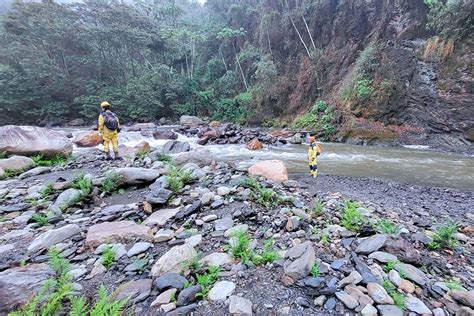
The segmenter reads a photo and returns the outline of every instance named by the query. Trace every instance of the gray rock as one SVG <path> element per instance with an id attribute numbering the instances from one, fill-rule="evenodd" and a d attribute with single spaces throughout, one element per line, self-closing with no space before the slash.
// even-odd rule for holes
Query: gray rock
<path id="1" fill-rule="evenodd" d="M 224 206 L 224 201 L 222 200 L 217 200 L 213 202 L 210 207 L 212 208 L 210 209 L 216 209 L 222 206 L 223 204 Z"/>
<path id="2" fill-rule="evenodd" d="M 154 237 L 154 241 L 157 242 L 157 243 L 166 241 L 171 240 L 174 236 L 175 235 L 173 230 L 164 230 L 162 229 L 158 231 Z"/>
<path id="3" fill-rule="evenodd" d="M 348 263 L 347 262 L 347 261 L 343 259 L 337 259 L 331 263 L 330 267 L 335 270 L 339 270 Z"/>
<path id="4" fill-rule="evenodd" d="M 393 262 L 397 261 L 397 257 L 391 254 L 385 252 L 377 251 L 372 253 L 367 257 L 374 259 L 380 262 L 385 263 L 389 262 Z"/>
<path id="5" fill-rule="evenodd" d="M 304 285 L 309 287 L 316 288 L 320 288 L 323 283 L 325 282 L 325 278 L 321 277 L 308 277 L 302 280 L 302 281 Z"/>
<path id="6" fill-rule="evenodd" d="M 388 276 L 390 281 L 398 287 L 399 287 L 402 281 L 402 280 L 399 274 L 396 270 L 393 269 L 389 271 Z"/>
<path id="7" fill-rule="evenodd" d="M 29 301 L 31 297 L 39 291 L 48 278 L 53 277 L 54 273 L 47 264 L 30 264 L 24 267 L 19 267 L 13 268 L 0 272 L 0 314 L 5 314 L 24 305 Z"/>
<path id="8" fill-rule="evenodd" d="M 146 251 L 151 247 L 154 246 L 150 243 L 146 242 L 139 242 L 135 244 L 134 244 L 132 248 L 127 252 L 127 256 L 130 257 L 140 254 Z"/>
<path id="9" fill-rule="evenodd" d="M 212 288 L 209 292 L 208 297 L 209 300 L 214 302 L 218 301 L 222 301 L 226 299 L 231 295 L 234 290 L 236 286 L 235 283 L 228 281 L 218 281 Z"/>
<path id="10" fill-rule="evenodd" d="M 362 281 L 363 278 L 362 277 L 357 271 L 352 271 L 348 276 L 339 281 L 338 286 L 338 287 L 342 288 L 346 285 L 350 284 L 354 284 L 355 285 Z"/>
<path id="11" fill-rule="evenodd" d="M 341 291 L 335 293 L 336 297 L 348 308 L 350 309 L 354 309 L 359 305 L 358 300 L 347 293 L 343 291 Z"/>
<path id="12" fill-rule="evenodd" d="M 232 295 L 229 299 L 229 314 L 232 316 L 249 316 L 253 315 L 252 308 L 252 302 L 249 300 L 240 296 Z"/>
<path id="13" fill-rule="evenodd" d="M 189 315 L 196 309 L 198 305 L 196 304 L 189 304 L 191 305 L 183 306 L 179 307 L 172 311 L 166 314 L 166 316 L 172 316 L 185 315 Z"/>
<path id="14" fill-rule="evenodd" d="M 144 225 L 151 226 L 157 226 L 162 227 L 180 211 L 180 208 L 176 208 L 174 209 L 161 209 L 156 211 L 149 216 L 143 223 Z"/>
<path id="15" fill-rule="evenodd" d="M 83 196 L 83 194 L 81 190 L 71 188 L 64 191 L 58 196 L 53 205 L 53 206 L 57 207 L 62 210 L 65 210 L 79 201 L 80 201 Z"/>
<path id="16" fill-rule="evenodd" d="M 286 230 L 290 232 L 295 231 L 299 228 L 300 224 L 300 220 L 298 216 L 292 216 L 288 218 L 286 226 L 285 225 Z"/>
<path id="17" fill-rule="evenodd" d="M 335 307 L 337 303 L 335 299 L 335 298 L 332 297 L 330 298 L 325 302 L 324 307 L 327 310 L 333 310 Z"/>
<path id="18" fill-rule="evenodd" d="M 152 279 L 141 279 L 128 282 L 119 286 L 119 288 L 114 292 L 113 297 L 117 300 L 128 299 L 127 306 L 133 305 L 146 299 L 150 296 L 152 285 Z"/>
<path id="19" fill-rule="evenodd" d="M 225 231 L 224 234 L 225 237 L 231 237 L 235 235 L 236 233 L 241 232 L 247 232 L 248 228 L 248 225 L 246 224 L 242 224 L 230 228 Z"/>
<path id="20" fill-rule="evenodd" d="M 293 247 L 286 252 L 285 255 L 286 260 L 284 264 L 284 270 L 285 274 L 296 280 L 307 276 L 315 262 L 315 252 L 311 242 L 307 241 L 307 242 L 301 244 Z"/>
<path id="21" fill-rule="evenodd" d="M 416 283 L 421 286 L 423 286 L 427 283 L 428 279 L 428 278 L 425 273 L 420 270 L 417 268 L 409 264 L 401 263 L 402 262 L 395 264 L 394 268 L 399 272 L 402 270 L 406 278 Z"/>
<path id="22" fill-rule="evenodd" d="M 299 306 L 301 306 L 305 308 L 309 308 L 311 304 L 309 300 L 305 298 L 300 296 L 301 297 L 297 297 L 296 302 Z"/>
<path id="23" fill-rule="evenodd" d="M 85 268 L 77 268 L 69 271 L 68 274 L 69 275 L 72 277 L 72 280 L 76 280 L 85 275 L 86 275 L 88 270 Z"/>
<path id="24" fill-rule="evenodd" d="M 79 226 L 75 224 L 71 224 L 59 228 L 50 230 L 43 233 L 34 239 L 28 247 L 28 251 L 31 253 L 37 253 L 46 250 L 52 246 L 56 244 L 64 241 L 72 237 L 81 232 L 81 230 Z"/>
<path id="25" fill-rule="evenodd" d="M 37 167 L 35 168 L 34 168 L 21 174 L 19 177 L 20 180 L 26 179 L 26 178 L 39 175 L 44 174 L 51 172 L 52 167 Z"/>
<path id="26" fill-rule="evenodd" d="M 182 142 L 174 140 L 173 140 L 166 142 L 163 148 L 163 154 L 174 154 L 178 153 L 189 152 L 190 150 L 190 144 L 186 142 Z"/>
<path id="27" fill-rule="evenodd" d="M 394 305 L 377 305 L 376 307 L 380 315 L 381 316 L 404 316 L 403 311 L 396 306 Z"/>
<path id="28" fill-rule="evenodd" d="M 407 310 L 420 314 L 428 315 L 432 315 L 432 313 L 430 309 L 419 299 L 415 297 L 411 296 L 407 296 L 405 299 L 404 304 L 407 309 Z"/>
<path id="29" fill-rule="evenodd" d="M 131 207 L 127 205 L 123 205 L 120 204 L 116 205 L 111 205 L 104 208 L 100 211 L 100 215 L 105 216 L 111 216 L 116 215 L 118 216 L 126 212 L 131 210 Z"/>
<path id="30" fill-rule="evenodd" d="M 217 192 L 218 195 L 220 196 L 224 196 L 228 195 L 231 191 L 232 190 L 228 187 L 220 186 L 222 187 L 218 187 Z"/>
<path id="31" fill-rule="evenodd" d="M 214 193 L 210 192 L 208 192 L 203 194 L 200 200 L 203 205 L 209 205 L 213 199 L 214 197 Z"/>
<path id="32" fill-rule="evenodd" d="M 373 305 L 367 304 L 369 305 L 365 305 L 365 306 L 360 312 L 362 316 L 377 316 L 378 314 L 377 310 Z"/>
<path id="33" fill-rule="evenodd" d="M 450 294 L 454 299 L 462 304 L 472 308 L 474 308 L 474 290 L 467 291 L 451 290 Z"/>
<path id="34" fill-rule="evenodd" d="M 433 308 L 433 312 L 432 310 L 434 316 L 446 316 L 446 315 L 445 311 L 441 308 L 435 308 L 434 310 Z"/>
<path id="35" fill-rule="evenodd" d="M 388 305 L 394 304 L 394 302 L 392 298 L 391 298 L 383 287 L 377 283 L 369 283 L 367 286 L 368 293 L 371 298 L 378 304 L 390 304 Z"/>
<path id="36" fill-rule="evenodd" d="M 356 266 L 356 270 L 359 272 L 363 279 L 362 280 L 363 283 L 366 284 L 373 282 L 377 283 L 381 281 L 373 274 L 371 270 L 363 260 L 358 257 L 353 260 Z"/>
<path id="37" fill-rule="evenodd" d="M 191 127 L 198 127 L 199 125 L 203 125 L 204 123 L 201 119 L 195 116 L 192 116 L 184 115 L 180 117 L 180 124 L 183 125 Z"/>
<path id="38" fill-rule="evenodd" d="M 365 254 L 369 254 L 378 250 L 383 246 L 387 238 L 387 236 L 383 234 L 377 234 L 375 235 L 370 237 L 362 240 L 356 249 L 356 253 Z"/>
<path id="39" fill-rule="evenodd" d="M 221 219 L 215 221 L 215 230 L 218 231 L 225 231 L 231 228 L 234 224 L 234 222 L 232 218 L 230 217 L 225 217 Z"/>
<path id="40" fill-rule="evenodd" d="M 141 168 L 129 167 L 119 168 L 111 171 L 121 176 L 121 183 L 124 184 L 130 185 L 143 184 L 150 183 L 154 181 L 160 176 L 160 171 L 153 169 Z"/>
<path id="41" fill-rule="evenodd" d="M 177 273 L 167 273 L 159 277 L 154 280 L 154 285 L 156 289 L 160 292 L 161 292 L 168 289 L 173 288 L 180 290 L 182 290 L 187 282 L 186 278 Z"/>
<path id="42" fill-rule="evenodd" d="M 197 295 L 202 290 L 201 285 L 195 285 L 193 286 L 192 286 L 182 290 L 178 296 L 177 301 L 177 306 L 184 306 L 192 303 L 197 300 L 196 294 Z"/>
<path id="43" fill-rule="evenodd" d="M 201 259 L 200 262 L 203 266 L 221 266 L 231 264 L 233 263 L 233 259 L 226 253 L 222 253 L 216 252 L 208 255 Z"/>
<path id="44" fill-rule="evenodd" d="M 184 244 L 172 248 L 156 261 L 151 271 L 151 275 L 157 277 L 162 275 L 168 272 L 181 272 L 182 268 L 182 264 L 187 260 L 194 258 L 197 254 L 196 250 L 192 246 L 188 244 Z"/>
<path id="45" fill-rule="evenodd" d="M 3 170 L 20 171 L 24 170 L 29 169 L 35 166 L 35 163 L 31 158 L 22 156 L 11 156 L 11 157 L 4 159 L 0 159 L 0 166 Z"/>
<path id="46" fill-rule="evenodd" d="M 157 188 L 149 191 L 146 196 L 146 201 L 154 205 L 159 205 L 166 204 L 169 198 L 172 196 L 173 192 L 170 190 L 162 188 Z"/>
<path id="47" fill-rule="evenodd" d="M 318 307 L 322 307 L 323 306 L 325 301 L 326 301 L 326 297 L 325 295 L 321 295 L 316 298 L 315 297 L 314 304 L 314 305 Z"/>

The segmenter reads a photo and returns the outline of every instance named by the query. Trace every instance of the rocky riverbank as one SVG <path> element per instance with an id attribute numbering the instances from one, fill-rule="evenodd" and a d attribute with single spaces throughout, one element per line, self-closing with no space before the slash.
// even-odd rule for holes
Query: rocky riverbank
<path id="1" fill-rule="evenodd" d="M 198 314 L 228 314 L 235 315 L 344 313 L 349 311 L 366 315 L 401 315 L 405 313 L 425 315 L 468 315 L 474 313 L 473 193 L 390 183 L 378 180 L 358 179 L 323 175 L 315 180 L 302 175 L 291 175 L 288 181 L 284 164 L 276 161 L 263 163 L 241 171 L 231 163 L 218 162 L 205 150 L 176 153 L 164 148 L 156 150 L 143 146 L 123 161 L 103 161 L 100 151 L 91 149 L 68 161 L 47 166 L 33 167 L 39 163 L 19 156 L 2 159 L 0 163 L 21 163 L 21 170 L 29 170 L 0 182 L 0 314 L 16 310 L 40 293 L 47 280 L 67 275 L 68 295 L 63 296 L 58 310 L 69 311 L 76 297 L 83 297 L 92 304 L 98 300 L 97 289 L 104 284 L 110 301 L 125 299 L 122 305 L 135 315 L 184 314 L 194 311 Z M 54 262 L 65 259 L 70 264 L 58 270 Z"/>

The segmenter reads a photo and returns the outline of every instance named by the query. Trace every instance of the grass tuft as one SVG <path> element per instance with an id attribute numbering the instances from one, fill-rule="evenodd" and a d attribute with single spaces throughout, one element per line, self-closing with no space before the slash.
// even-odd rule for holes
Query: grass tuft
<path id="1" fill-rule="evenodd" d="M 312 277 L 318 277 L 320 274 L 320 270 L 319 263 L 317 262 L 315 262 L 311 268 L 310 273 Z"/>
<path id="2" fill-rule="evenodd" d="M 359 204 L 355 202 L 348 200 L 344 201 L 344 206 L 342 218 L 341 222 L 342 226 L 349 230 L 355 231 L 359 231 L 362 225 L 363 225 L 364 217 L 358 210 L 359 206 Z"/>
<path id="3" fill-rule="evenodd" d="M 109 194 L 115 192 L 120 186 L 122 182 L 123 176 L 115 172 L 111 172 L 107 173 L 102 181 L 101 185 L 102 189 L 102 192 Z"/>
<path id="4" fill-rule="evenodd" d="M 205 274 L 198 274 L 196 275 L 197 283 L 202 286 L 201 287 L 201 292 L 197 293 L 196 297 L 206 298 L 208 295 L 211 287 L 217 280 L 219 275 L 220 269 L 218 266 L 210 266 Z"/>
<path id="5" fill-rule="evenodd" d="M 437 228 L 434 233 L 432 242 L 427 245 L 428 249 L 433 250 L 437 250 L 441 248 L 446 248 L 453 249 L 458 246 L 458 242 L 455 236 L 458 230 L 458 226 L 454 221 L 449 221 L 449 222 L 438 227 Z"/>
<path id="6" fill-rule="evenodd" d="M 104 250 L 101 257 L 102 265 L 107 269 L 108 269 L 114 264 L 116 260 L 115 261 L 116 252 L 114 248 L 110 246 L 107 246 Z"/>
<path id="7" fill-rule="evenodd" d="M 46 225 L 47 223 L 48 225 L 48 216 L 40 214 L 35 214 L 30 218 L 35 222 L 41 227 Z"/>
<path id="8" fill-rule="evenodd" d="M 235 258 L 240 259 L 243 263 L 247 263 L 252 257 L 252 252 L 250 248 L 250 237 L 248 233 L 242 230 L 236 232 L 232 237 L 228 244 L 227 248 L 231 255 Z"/>
<path id="9" fill-rule="evenodd" d="M 379 233 L 390 234 L 396 234 L 400 232 L 401 228 L 401 226 L 396 224 L 391 221 L 387 219 L 380 219 L 378 222 L 373 225 L 374 229 L 378 231 Z"/>
<path id="10" fill-rule="evenodd" d="M 252 258 L 252 262 L 256 265 L 270 263 L 281 258 L 281 257 L 278 253 L 273 247 L 273 241 L 274 240 L 270 239 L 266 241 L 265 240 L 262 251 L 253 255 Z"/>

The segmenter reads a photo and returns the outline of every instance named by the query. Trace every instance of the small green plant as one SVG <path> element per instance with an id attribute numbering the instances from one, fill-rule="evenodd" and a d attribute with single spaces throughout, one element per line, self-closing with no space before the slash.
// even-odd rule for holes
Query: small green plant
<path id="1" fill-rule="evenodd" d="M 177 300 L 176 296 L 176 292 L 173 292 L 170 297 L 170 302 L 176 302 Z"/>
<path id="2" fill-rule="evenodd" d="M 84 197 L 89 196 L 92 191 L 92 181 L 90 178 L 86 177 L 85 173 L 82 172 L 75 175 L 73 180 L 72 182 L 72 186 L 73 188 L 81 190 L 82 194 Z"/>
<path id="3" fill-rule="evenodd" d="M 0 222 L 4 222 L 8 220 L 8 218 L 6 216 L 2 215 L 0 217 Z"/>
<path id="4" fill-rule="evenodd" d="M 252 255 L 252 252 L 250 248 L 250 236 L 243 229 L 234 233 L 228 244 L 227 248 L 231 255 L 235 258 L 240 258 L 243 263 L 247 263 L 250 259 Z"/>
<path id="5" fill-rule="evenodd" d="M 314 204 L 312 210 L 312 214 L 314 217 L 318 217 L 323 214 L 322 213 L 324 208 L 324 205 L 321 199 L 317 198 L 314 202 Z"/>
<path id="6" fill-rule="evenodd" d="M 110 194 L 111 193 L 115 192 L 120 186 L 122 184 L 123 176 L 115 172 L 108 172 L 105 176 L 101 183 L 102 191 L 102 192 Z"/>
<path id="7" fill-rule="evenodd" d="M 173 158 L 169 155 L 165 154 L 160 154 L 162 155 L 157 156 L 157 160 L 160 161 L 171 164 L 173 162 Z"/>
<path id="8" fill-rule="evenodd" d="M 141 149 L 143 150 L 138 151 L 135 156 L 137 158 L 140 160 L 142 160 L 148 155 L 150 151 L 146 149 Z"/>
<path id="9" fill-rule="evenodd" d="M 396 260 L 391 260 L 389 261 L 385 264 L 384 269 L 387 273 L 388 272 L 394 269 L 396 264 L 400 262 Z"/>
<path id="10" fill-rule="evenodd" d="M 41 195 L 43 199 L 46 199 L 53 195 L 54 193 L 55 192 L 53 183 L 47 183 L 40 192 Z"/>
<path id="11" fill-rule="evenodd" d="M 41 227 L 46 225 L 47 223 L 48 225 L 48 216 L 40 214 L 35 214 L 30 218 L 34 221 Z"/>
<path id="12" fill-rule="evenodd" d="M 171 190 L 175 193 L 176 193 L 180 190 L 188 183 L 192 181 L 192 177 L 190 172 L 186 171 L 182 171 L 170 164 L 169 165 L 168 180 L 168 184 Z"/>
<path id="13" fill-rule="evenodd" d="M 450 281 L 445 281 L 444 284 L 451 290 L 463 290 L 462 284 L 458 281 L 454 280 L 448 280 Z"/>
<path id="14" fill-rule="evenodd" d="M 256 178 L 252 177 L 246 177 L 241 183 L 241 185 L 252 190 L 258 190 L 262 187 L 261 185 Z"/>
<path id="15" fill-rule="evenodd" d="M 188 270 L 192 269 L 193 270 L 199 270 L 197 269 L 201 268 L 201 264 L 200 260 L 201 258 L 201 254 L 198 253 L 197 255 L 183 262 L 182 265 L 183 270 Z"/>
<path id="16" fill-rule="evenodd" d="M 3 178 L 13 178 L 23 173 L 24 171 L 24 169 L 14 169 L 16 170 L 10 169 L 5 169 L 4 172 Z"/>
<path id="17" fill-rule="evenodd" d="M 383 285 L 384 288 L 393 300 L 395 305 L 401 309 L 402 310 L 406 309 L 405 308 L 404 304 L 405 300 L 405 296 L 397 291 L 396 287 L 394 286 L 392 282 L 388 280 L 384 280 Z"/>
<path id="18" fill-rule="evenodd" d="M 317 262 L 315 262 L 311 268 L 310 273 L 312 277 L 318 277 L 320 274 L 320 270 L 319 263 Z"/>
<path id="19" fill-rule="evenodd" d="M 439 226 L 435 231 L 433 237 L 433 241 L 427 245 L 428 249 L 433 250 L 437 250 L 441 248 L 446 248 L 453 249 L 458 246 L 458 242 L 455 236 L 458 230 L 458 226 L 454 221 L 450 221 L 447 223 Z"/>
<path id="20" fill-rule="evenodd" d="M 108 295 L 106 290 L 103 285 L 99 288 L 98 295 L 99 298 L 89 312 L 89 316 L 101 316 L 105 315 L 110 316 L 118 316 L 122 315 L 122 312 L 125 308 L 128 302 L 128 299 L 118 300 L 114 300 Z"/>
<path id="21" fill-rule="evenodd" d="M 207 297 L 211 287 L 217 280 L 219 275 L 220 269 L 218 266 L 210 266 L 205 274 L 198 274 L 196 275 L 197 283 L 202 286 L 201 287 L 201 292 L 197 293 L 196 297 L 206 298 Z"/>
<path id="22" fill-rule="evenodd" d="M 349 230 L 355 231 L 359 231 L 359 230 L 363 224 L 364 218 L 364 216 L 358 211 L 359 205 L 358 203 L 348 200 L 347 199 L 344 203 L 344 207 L 341 222 L 342 226 Z"/>
<path id="23" fill-rule="evenodd" d="M 320 243 L 323 245 L 328 245 L 329 243 L 329 237 L 327 232 L 323 232 L 321 236 Z"/>
<path id="24" fill-rule="evenodd" d="M 255 193 L 257 197 L 257 202 L 262 205 L 268 207 L 273 206 L 278 204 L 279 200 L 278 196 L 275 191 L 266 188 L 262 188 Z"/>
<path id="25" fill-rule="evenodd" d="M 400 226 L 395 224 L 391 221 L 386 219 L 380 219 L 378 222 L 373 225 L 374 229 L 381 233 L 388 234 L 396 234 L 400 232 L 401 228 Z"/>
<path id="26" fill-rule="evenodd" d="M 107 269 L 108 269 L 114 264 L 116 260 L 115 261 L 116 252 L 114 248 L 109 246 L 107 246 L 104 250 L 101 257 L 101 261 L 103 266 Z"/>
<path id="27" fill-rule="evenodd" d="M 252 262 L 256 265 L 270 263 L 281 258 L 277 251 L 276 252 L 273 248 L 273 240 L 269 239 L 270 240 L 265 241 L 261 252 L 253 255 L 252 258 Z"/>

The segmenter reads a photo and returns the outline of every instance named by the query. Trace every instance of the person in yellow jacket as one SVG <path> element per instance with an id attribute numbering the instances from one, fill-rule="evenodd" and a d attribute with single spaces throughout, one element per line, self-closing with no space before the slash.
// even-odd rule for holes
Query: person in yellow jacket
<path id="1" fill-rule="evenodd" d="M 308 161 L 310 169 L 310 173 L 312 177 L 316 178 L 317 176 L 318 171 L 317 162 L 317 156 L 320 155 L 322 149 L 320 144 L 317 144 L 316 139 L 315 137 L 310 137 L 309 140 L 308 159 Z"/>
<path id="2" fill-rule="evenodd" d="M 112 159 L 109 152 L 109 145 L 111 142 L 114 153 L 114 156 L 116 160 L 122 159 L 121 158 L 118 153 L 118 134 L 120 131 L 120 124 L 117 115 L 110 110 L 111 106 L 107 101 L 101 103 L 102 112 L 99 114 L 98 123 L 98 131 L 103 135 L 103 141 L 104 151 L 107 160 Z"/>

